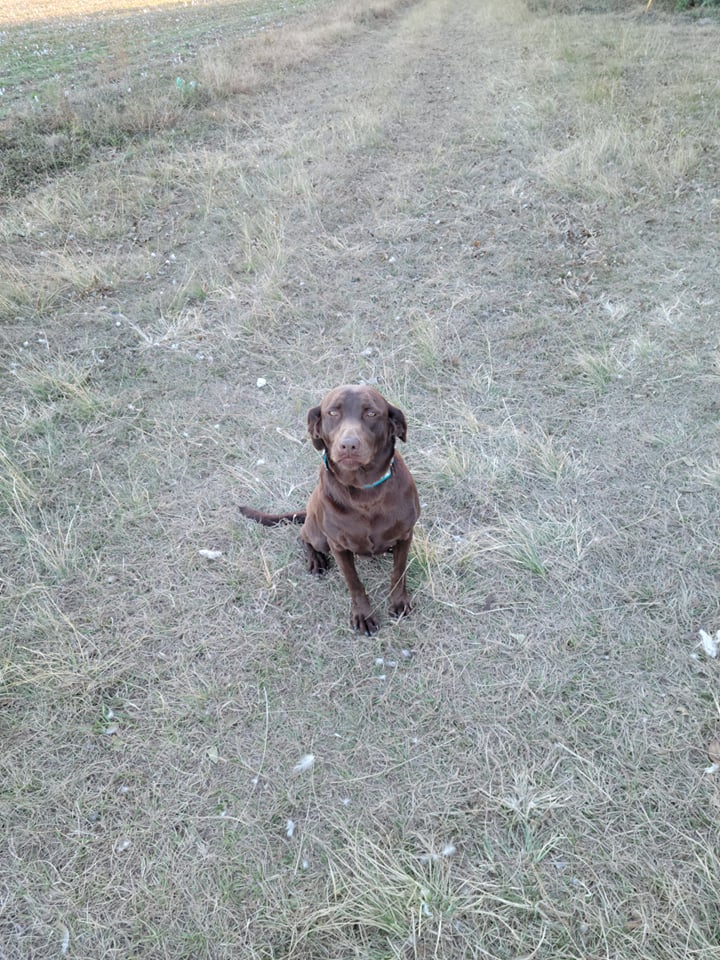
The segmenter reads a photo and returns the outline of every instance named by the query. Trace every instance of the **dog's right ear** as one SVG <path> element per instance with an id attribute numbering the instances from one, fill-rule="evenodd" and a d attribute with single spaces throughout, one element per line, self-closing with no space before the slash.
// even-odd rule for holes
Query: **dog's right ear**
<path id="1" fill-rule="evenodd" d="M 321 434 L 321 423 L 322 419 L 320 406 L 315 406 L 308 411 L 307 420 L 308 432 L 315 448 L 319 450 L 324 450 L 326 446 Z"/>

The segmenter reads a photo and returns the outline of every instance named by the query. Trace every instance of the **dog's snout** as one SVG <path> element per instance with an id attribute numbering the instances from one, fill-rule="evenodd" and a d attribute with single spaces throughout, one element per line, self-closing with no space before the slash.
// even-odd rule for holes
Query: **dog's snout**
<path id="1" fill-rule="evenodd" d="M 339 447 L 342 452 L 348 454 L 353 453 L 357 453 L 360 447 L 360 439 L 356 434 L 348 433 L 339 438 Z"/>

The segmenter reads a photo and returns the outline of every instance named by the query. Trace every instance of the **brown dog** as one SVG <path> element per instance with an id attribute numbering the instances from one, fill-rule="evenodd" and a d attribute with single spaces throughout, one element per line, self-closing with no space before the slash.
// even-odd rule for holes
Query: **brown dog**
<path id="1" fill-rule="evenodd" d="M 319 405 L 309 410 L 307 418 L 309 434 L 315 447 L 324 451 L 324 465 L 320 467 L 319 482 L 310 497 L 305 512 L 271 515 L 240 506 L 243 515 L 265 525 L 274 525 L 284 521 L 303 523 L 300 535 L 303 542 L 309 571 L 318 575 L 326 570 L 330 553 L 335 559 L 350 590 L 352 623 L 354 628 L 371 636 L 377 629 L 377 623 L 368 597 L 356 571 L 354 555 L 378 555 L 392 550 L 394 559 L 391 578 L 390 611 L 396 618 L 409 614 L 412 608 L 406 587 L 406 567 L 415 523 L 421 511 L 415 483 L 401 456 L 395 452 L 396 439 L 406 441 L 407 427 L 405 415 L 370 386 L 342 386 L 329 392 Z"/>

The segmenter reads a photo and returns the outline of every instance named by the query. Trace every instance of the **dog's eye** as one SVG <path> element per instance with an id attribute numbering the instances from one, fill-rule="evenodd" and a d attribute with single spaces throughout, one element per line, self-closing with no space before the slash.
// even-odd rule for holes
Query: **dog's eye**
<path id="1" fill-rule="evenodd" d="M 328 416 L 332 417 L 336 417 L 339 416 L 339 410 L 336 408 L 332 408 L 328 410 Z"/>
<path id="2" fill-rule="evenodd" d="M 366 412 L 366 416 L 370 418 L 373 418 L 377 416 L 377 412 L 373 410 L 367 410 Z"/>

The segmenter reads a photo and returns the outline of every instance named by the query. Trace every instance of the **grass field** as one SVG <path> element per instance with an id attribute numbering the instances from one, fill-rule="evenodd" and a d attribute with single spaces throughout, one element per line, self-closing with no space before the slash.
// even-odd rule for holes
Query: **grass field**
<path id="1" fill-rule="evenodd" d="M 720 22 L 637 6 L 444 0 L 276 3 L 257 1 L 139 8 L 45 5 L 46 20 L 28 20 L 26 4 L 6 5 L 0 32 L 0 708 L 0 957 L 141 960 L 464 960 L 718 960 L 720 956 L 720 590 Z M 390 560 L 361 561 L 361 574 L 378 606 L 381 629 L 371 640 L 350 630 L 348 594 L 336 569 L 317 582 L 305 573 L 295 528 L 262 529 L 238 516 L 237 504 L 288 511 L 304 505 L 320 463 L 305 433 L 305 413 L 331 386 L 373 382 L 409 417 L 404 455 L 417 480 L 423 510 L 408 571 L 415 613 L 399 623 L 386 616 Z"/>

